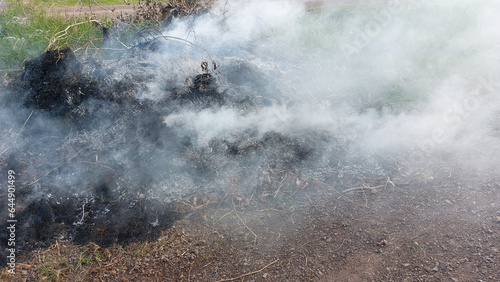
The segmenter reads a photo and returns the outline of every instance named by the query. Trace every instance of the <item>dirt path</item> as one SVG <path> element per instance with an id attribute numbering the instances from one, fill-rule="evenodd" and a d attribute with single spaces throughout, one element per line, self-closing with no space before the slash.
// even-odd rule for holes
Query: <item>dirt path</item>
<path id="1" fill-rule="evenodd" d="M 59 14 L 68 17 L 88 17 L 92 15 L 101 18 L 101 17 L 116 18 L 125 15 L 130 15 L 134 13 L 134 9 L 136 9 L 139 5 L 136 4 L 132 5 L 127 5 L 98 5 L 90 6 L 82 5 L 71 7 L 52 7 L 45 10 L 50 14 Z M 296 2 L 305 2 L 306 6 L 310 7 L 314 7 L 324 5 L 347 4 L 351 3 L 371 2 L 368 0 L 296 0 Z M 379 2 L 383 2 L 385 0 L 376 0 Z"/>
<path id="2" fill-rule="evenodd" d="M 67 17 L 83 17 L 96 16 L 100 18 L 108 17 L 109 18 L 116 18 L 121 16 L 133 14 L 134 12 L 134 8 L 138 8 L 138 5 L 101 5 L 99 6 L 86 6 L 64 7 L 52 7 L 45 10 L 50 14 L 56 14 L 61 15 Z"/>

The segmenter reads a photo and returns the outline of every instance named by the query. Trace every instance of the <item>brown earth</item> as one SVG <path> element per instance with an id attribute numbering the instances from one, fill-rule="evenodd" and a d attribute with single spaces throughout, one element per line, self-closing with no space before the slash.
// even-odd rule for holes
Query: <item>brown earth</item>
<path id="1" fill-rule="evenodd" d="M 138 8 L 138 5 L 101 5 L 97 6 L 86 6 L 64 7 L 55 7 L 47 8 L 46 11 L 50 14 L 56 14 L 61 15 L 67 17 L 80 17 L 87 18 L 91 16 L 102 17 L 114 18 L 123 17 L 134 13 L 134 8 Z"/>
<path id="2" fill-rule="evenodd" d="M 356 188 L 350 193 L 339 192 L 335 186 L 349 183 L 349 179 L 330 184 L 311 179 L 298 180 L 290 175 L 282 184 L 283 201 L 275 200 L 273 191 L 269 197 L 258 199 L 244 199 L 236 195 L 228 195 L 216 201 L 202 195 L 181 201 L 179 208 L 187 215 L 156 241 L 131 244 L 125 247 L 101 248 L 94 244 L 75 246 L 67 242 L 58 242 L 49 249 L 36 251 L 22 258 L 14 277 L 3 272 L 1 279 L 13 281 L 37 281 L 48 276 L 66 281 L 84 280 L 105 281 L 500 281 L 500 182 L 475 179 L 463 180 L 452 175 L 449 170 L 409 179 L 401 176 L 386 180 L 380 179 L 370 181 L 381 185 L 366 185 L 374 188 Z"/>

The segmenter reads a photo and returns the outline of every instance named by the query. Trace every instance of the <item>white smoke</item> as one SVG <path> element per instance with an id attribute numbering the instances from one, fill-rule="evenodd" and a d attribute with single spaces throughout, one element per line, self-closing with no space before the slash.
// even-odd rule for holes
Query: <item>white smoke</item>
<path id="1" fill-rule="evenodd" d="M 133 58 L 103 61 L 105 81 L 120 81 L 110 98 L 90 98 L 74 109 L 81 119 L 57 116 L 23 105 L 23 93 L 2 93 L 0 119 L 0 162 L 22 172 L 19 184 L 31 193 L 26 202 L 47 198 L 47 191 L 60 191 L 70 202 L 73 196 L 95 198 L 98 193 L 113 199 L 149 197 L 165 203 L 200 189 L 220 191 L 238 188 L 250 198 L 256 190 L 269 188 L 263 172 L 276 167 L 287 176 L 288 170 L 320 177 L 322 172 L 331 173 L 330 165 L 340 172 L 344 169 L 385 178 L 397 168 L 399 173 L 411 176 L 421 172 L 437 174 L 443 166 L 481 176 L 483 180 L 498 178 L 500 159 L 500 111 L 499 82 L 500 4 L 493 1 L 368 1 L 362 4 L 325 4 L 323 8 L 310 10 L 296 1 L 229 1 L 220 1 L 213 10 L 203 15 L 175 20 L 162 32 L 164 48 L 160 52 Z M 214 85 L 203 86 L 216 88 L 219 100 L 177 97 L 192 91 L 198 75 L 209 75 L 216 80 Z M 229 182 L 234 176 L 239 180 L 238 185 Z M 201 62 L 207 62 L 208 69 L 200 68 Z"/>
<path id="2" fill-rule="evenodd" d="M 338 136 L 352 139 L 353 149 L 393 156 L 417 150 L 430 163 L 441 152 L 455 153 L 457 161 L 463 155 L 475 155 L 484 164 L 494 168 L 498 160 L 485 157 L 498 151 L 499 100 L 497 87 L 499 35 L 496 31 L 499 23 L 495 16 L 500 6 L 492 1 L 411 1 L 372 2 L 359 5 L 327 5 L 321 10 L 309 11 L 295 1 L 222 1 L 212 12 L 190 22 L 179 20 L 164 34 L 188 39 L 207 50 L 220 64 L 220 72 L 224 73 L 226 57 L 234 56 L 244 59 L 271 74 L 273 70 L 280 75 L 270 75 L 277 88 L 285 93 L 285 101 L 274 100 L 273 104 L 250 113 L 224 107 L 175 113 L 165 117 L 165 123 L 170 127 L 175 127 L 195 133 L 199 147 L 215 138 L 229 138 L 250 129 L 263 134 L 270 131 L 296 132 L 307 128 L 325 130 Z M 262 87 L 262 95 L 274 95 Z M 287 101 L 294 101 L 293 106 L 287 106 Z"/>

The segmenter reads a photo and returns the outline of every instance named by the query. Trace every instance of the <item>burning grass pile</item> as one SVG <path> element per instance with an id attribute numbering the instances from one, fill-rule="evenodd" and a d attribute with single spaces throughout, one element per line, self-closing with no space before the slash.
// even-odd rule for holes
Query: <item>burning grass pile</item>
<path id="1" fill-rule="evenodd" d="M 134 45 L 107 56 L 77 55 L 69 48 L 48 51 L 26 63 L 24 70 L 9 86 L 3 99 L 14 123 L 22 124 L 18 132 L 11 132 L 0 162 L 2 170 L 14 170 L 18 176 L 17 208 L 20 225 L 18 229 L 19 251 L 48 246 L 56 240 L 70 240 L 79 244 L 93 242 L 105 246 L 155 238 L 183 214 L 176 202 L 201 200 L 205 203 L 223 202 L 246 206 L 255 201 L 266 203 L 288 199 L 301 189 L 307 187 L 310 180 L 333 181 L 351 172 L 367 174 L 386 180 L 385 174 L 391 168 L 383 168 L 376 159 L 362 166 L 349 163 L 349 143 L 347 139 L 321 126 L 297 126 L 287 113 L 301 110 L 296 106 L 308 98 L 289 94 L 296 89 L 273 62 L 244 58 L 238 54 L 214 55 L 186 40 L 175 37 L 158 35 L 152 32 Z M 107 44 L 123 44 L 111 37 Z M 0 209 L 3 217 L 7 210 L 2 202 Z M 7 262 L 3 253 L 1 263 Z M 8 242 L 2 236 L 0 242 Z"/>
<path id="2" fill-rule="evenodd" d="M 273 130 L 262 132 L 245 124 L 245 120 L 232 120 L 235 114 L 246 116 L 285 101 L 285 95 L 279 87 L 265 89 L 262 85 L 275 85 L 271 70 L 252 62 L 236 58 L 214 58 L 199 62 L 189 61 L 181 66 L 179 61 L 161 62 L 153 60 L 156 49 L 143 48 L 155 42 L 144 42 L 117 58 L 105 59 L 75 55 L 70 48 L 45 52 L 37 58 L 26 63 L 24 70 L 9 86 L 7 101 L 12 109 L 16 109 L 18 118 L 28 118 L 9 151 L 2 156 L 2 170 L 13 169 L 19 176 L 17 201 L 20 226 L 18 239 L 23 251 L 38 247 L 46 247 L 57 239 L 70 240 L 79 244 L 94 242 L 103 246 L 155 238 L 181 214 L 174 204 L 179 199 L 186 198 L 192 201 L 192 197 L 201 193 L 212 199 L 228 199 L 244 205 L 253 200 L 264 201 L 277 195 L 290 196 L 297 187 L 288 184 L 306 180 L 304 175 L 315 170 L 324 150 L 338 150 L 332 153 L 337 157 L 321 163 L 322 167 L 334 168 L 341 160 L 345 151 L 344 144 L 329 133 L 316 130 L 309 130 L 295 134 Z M 220 135 L 216 126 L 222 122 L 235 122 L 234 126 L 245 128 L 230 136 Z M 200 125 L 186 126 L 201 112 Z M 196 131 L 197 126 L 204 126 L 208 136 L 200 136 Z M 218 117 L 217 112 L 227 112 L 228 116 Z M 330 147 L 331 142 L 338 142 L 338 147 Z M 188 70 L 188 66 L 196 66 L 200 69 Z M 168 44 L 160 44 L 161 49 L 168 48 Z M 144 98 L 145 92 L 152 97 Z"/>

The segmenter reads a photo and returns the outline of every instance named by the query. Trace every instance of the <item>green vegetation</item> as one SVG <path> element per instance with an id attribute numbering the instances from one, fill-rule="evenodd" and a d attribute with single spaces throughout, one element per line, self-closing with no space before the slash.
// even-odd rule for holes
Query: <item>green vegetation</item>
<path id="1" fill-rule="evenodd" d="M 56 14 L 50 14 L 39 7 L 87 5 L 123 4 L 122 0 L 87 0 L 83 1 L 71 0 L 65 0 L 45 2 L 41 0 L 32 0 L 28 4 L 20 0 L 0 0 L 0 47 L 0 75 L 14 76 L 23 66 L 25 61 L 35 58 L 45 51 L 50 50 L 71 47 L 75 53 L 94 53 L 106 50 L 102 48 L 103 27 L 110 27 L 114 24 L 110 18 L 98 19 L 94 17 L 82 18 L 69 18 Z M 138 32 L 148 26 L 157 26 L 160 22 L 162 15 L 158 3 L 171 2 L 185 14 L 189 14 L 196 5 L 206 1 L 188 0 L 165 1 L 161 0 L 125 0 L 129 3 L 139 3 L 140 7 L 134 16 L 120 34 L 113 34 L 113 36 L 126 44 L 135 38 Z"/>
<path id="2" fill-rule="evenodd" d="M 92 257 L 90 256 L 82 256 L 80 262 L 80 264 L 84 265 L 88 264 L 92 264 L 93 262 Z"/>
<path id="3" fill-rule="evenodd" d="M 72 18 L 64 18 L 60 16 L 55 16 L 47 15 L 43 10 L 35 9 L 32 5 L 26 6 L 20 0 L 12 2 L 0 12 L 0 50 L 0 72 L 10 75 L 14 73 L 21 68 L 25 61 L 33 58 L 39 55 L 47 49 L 56 49 L 70 46 L 75 49 L 87 50 L 98 47 L 101 43 L 102 33 L 102 26 L 109 24 L 108 20 L 95 20 Z"/>
<path id="4" fill-rule="evenodd" d="M 52 261 L 50 257 L 44 255 L 40 266 L 36 267 L 40 270 L 43 277 L 45 281 L 56 281 L 60 280 L 61 270 L 56 270 L 52 264 Z M 61 268 L 61 265 L 58 265 L 58 268 Z"/>

